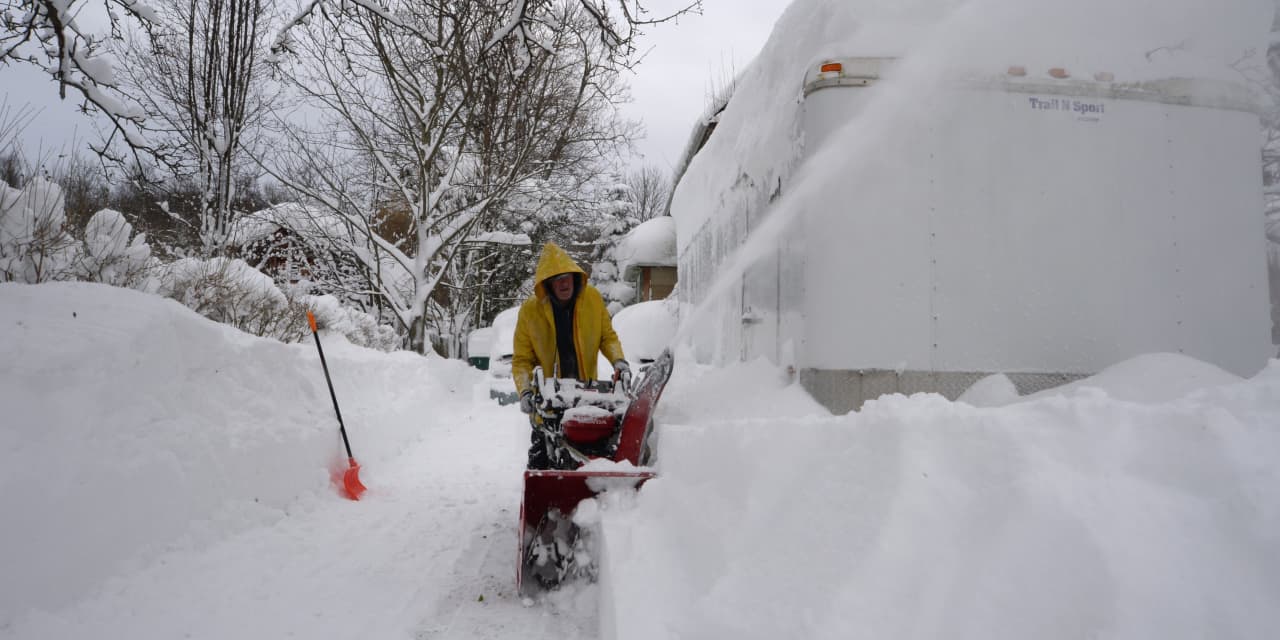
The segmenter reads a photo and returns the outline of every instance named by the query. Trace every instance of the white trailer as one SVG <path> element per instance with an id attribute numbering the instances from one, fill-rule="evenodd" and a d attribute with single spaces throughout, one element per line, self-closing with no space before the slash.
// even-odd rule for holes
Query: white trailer
<path id="1" fill-rule="evenodd" d="M 1024 393 L 1093 373 L 1124 359 L 1148 352 L 1180 352 L 1246 377 L 1255 374 L 1272 356 L 1256 99 L 1240 86 L 1218 80 L 1172 79 L 1120 84 L 1104 72 L 1077 79 L 1072 70 L 1011 67 L 1004 74 L 959 80 L 934 95 L 946 103 L 923 125 L 898 133 L 889 162 L 862 162 L 851 168 L 836 197 L 812 200 L 768 256 L 740 275 L 741 283 L 716 307 L 715 322 L 694 332 L 700 353 L 711 360 L 765 357 L 796 370 L 808 391 L 834 411 L 850 410 L 883 393 L 933 391 L 955 398 L 977 379 L 996 372 L 1007 374 Z M 741 206 L 708 217 L 680 239 L 680 292 L 685 303 L 698 304 L 731 255 L 805 173 L 842 156 L 827 144 L 849 144 L 837 131 L 857 117 L 895 65 L 892 58 L 823 59 L 804 75 L 799 164 L 786 176 L 736 176 L 734 184 L 710 183 L 694 162 L 681 180 L 718 192 L 719 199 L 745 198 Z M 742 190 L 750 180 L 777 184 Z M 689 216 L 674 199 L 672 216 Z"/>

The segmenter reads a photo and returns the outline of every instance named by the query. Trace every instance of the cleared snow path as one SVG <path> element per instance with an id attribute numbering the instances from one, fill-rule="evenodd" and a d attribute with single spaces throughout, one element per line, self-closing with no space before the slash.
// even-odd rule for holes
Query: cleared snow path
<path id="1" fill-rule="evenodd" d="M 388 464 L 386 470 L 366 469 L 362 476 L 372 492 L 358 504 L 336 498 L 311 500 L 269 526 L 257 527 L 203 549 L 175 549 L 138 572 L 110 580 L 98 594 L 56 614 L 35 616 L 9 630 L 14 638 L 94 638 L 107 629 L 111 637 L 152 638 L 569 638 L 594 636 L 593 619 L 558 614 L 550 605 L 524 607 L 514 595 L 515 525 L 518 512 L 521 415 L 497 409 L 453 416 Z"/>

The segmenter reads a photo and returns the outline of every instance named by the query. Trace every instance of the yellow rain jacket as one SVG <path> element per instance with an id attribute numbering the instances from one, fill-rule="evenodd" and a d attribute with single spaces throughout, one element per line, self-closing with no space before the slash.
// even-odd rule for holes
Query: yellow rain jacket
<path id="1" fill-rule="evenodd" d="M 514 339 L 512 363 L 512 376 L 518 392 L 522 393 L 531 383 L 533 367 L 540 366 L 548 377 L 552 377 L 558 357 L 555 323 L 550 295 L 545 285 L 547 279 L 563 273 L 579 274 L 580 290 L 577 294 L 573 314 L 574 347 L 581 375 L 587 380 L 597 380 L 597 351 L 603 353 L 610 363 L 624 358 L 621 343 L 612 326 L 611 320 L 602 296 L 597 289 L 586 283 L 586 273 L 555 243 L 547 243 L 544 247 L 535 272 L 534 294 L 522 304 L 518 316 Z"/>

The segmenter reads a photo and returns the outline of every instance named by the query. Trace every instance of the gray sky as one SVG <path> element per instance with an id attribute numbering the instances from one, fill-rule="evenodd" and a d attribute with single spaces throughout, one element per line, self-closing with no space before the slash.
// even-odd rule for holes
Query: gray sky
<path id="1" fill-rule="evenodd" d="M 637 141 L 636 150 L 640 157 L 632 158 L 630 164 L 653 164 L 665 171 L 675 168 L 693 123 L 706 106 L 711 90 L 741 72 L 764 44 L 774 23 L 791 0 L 704 0 L 703 14 L 683 16 L 678 22 L 648 27 L 641 47 L 649 52 L 628 78 L 634 102 L 624 107 L 625 116 L 643 122 L 646 137 Z M 56 83 L 27 66 L 0 67 L 0 102 L 6 101 L 11 109 L 27 104 L 41 113 L 27 128 L 23 137 L 28 154 L 53 159 L 78 137 L 82 151 L 86 140 L 97 140 L 97 135 L 88 119 L 76 113 L 78 102 L 70 92 L 67 101 L 58 101 Z M 686 4 L 687 0 L 646 0 L 652 15 L 660 15 Z"/>
<path id="2" fill-rule="evenodd" d="M 633 102 L 624 111 L 629 118 L 643 121 L 647 134 L 636 146 L 643 159 L 633 159 L 633 163 L 653 164 L 664 170 L 672 169 L 679 160 L 695 119 L 703 112 L 714 87 L 725 84 L 745 68 L 767 40 L 774 24 L 791 0 L 703 0 L 703 14 L 682 17 L 678 22 L 649 27 L 645 41 L 651 48 L 630 79 Z M 652 0 L 648 5 L 656 15 L 685 3 L 678 0 Z"/>

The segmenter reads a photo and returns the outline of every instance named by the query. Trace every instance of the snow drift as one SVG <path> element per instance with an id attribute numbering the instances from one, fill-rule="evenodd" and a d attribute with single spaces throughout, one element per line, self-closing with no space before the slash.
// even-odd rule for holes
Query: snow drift
<path id="1" fill-rule="evenodd" d="M 13 551 L 0 584 L 0 626 L 26 607 L 57 608 L 83 596 L 107 578 L 136 567 L 180 538 L 197 545 L 215 530 L 221 535 L 276 521 L 302 498 L 336 498 L 328 486 L 330 467 L 344 463 L 336 421 L 314 344 L 289 345 L 248 335 L 203 318 L 174 301 L 125 289 L 82 283 L 32 285 L 0 284 L 0 408 L 0 508 L 8 522 L 0 531 L 0 546 Z M 354 347 L 337 336 L 325 336 L 326 350 L 357 458 L 376 474 L 378 464 L 418 435 L 400 413 L 425 413 L 478 374 L 459 362 L 402 353 L 387 355 Z M 390 389 L 401 393 L 391 405 L 381 399 Z"/>
<path id="2" fill-rule="evenodd" d="M 790 392 L 783 378 L 757 362 L 672 382 L 677 390 L 661 414 L 660 476 L 646 484 L 637 508 L 604 519 L 608 574 L 603 601 L 616 605 L 602 622 L 606 637 L 629 638 L 1207 638 L 1268 638 L 1280 622 L 1280 468 L 1280 360 L 1249 381 L 1176 354 L 1152 354 L 1119 365 L 1065 389 L 984 409 L 929 394 L 885 396 L 858 412 L 833 418 Z M 689 405 L 727 396 L 726 385 L 752 409 L 715 418 L 712 410 L 688 415 Z"/>
<path id="3" fill-rule="evenodd" d="M 338 394 L 371 493 L 359 504 L 343 500 L 329 487 L 328 469 L 342 454 L 319 364 L 310 344 L 288 345 L 251 337 L 203 319 L 175 302 L 124 289 L 88 284 L 0 285 L 0 507 L 7 514 L 0 541 L 11 552 L 0 588 L 0 639 L 84 638 L 109 628 L 113 637 L 504 638 L 936 638 L 1262 638 L 1280 624 L 1280 360 L 1249 381 L 1177 354 L 1148 354 L 1056 391 L 1023 398 L 990 391 L 970 405 L 929 394 L 886 396 L 849 415 L 831 416 L 766 360 L 709 369 L 682 353 L 658 413 L 659 476 L 634 496 L 607 496 L 589 510 L 600 527 L 602 579 L 596 587 L 574 586 L 525 606 L 514 593 L 519 476 L 529 431 L 522 414 L 488 400 L 480 374 L 458 362 L 365 350 L 325 336 Z"/>

